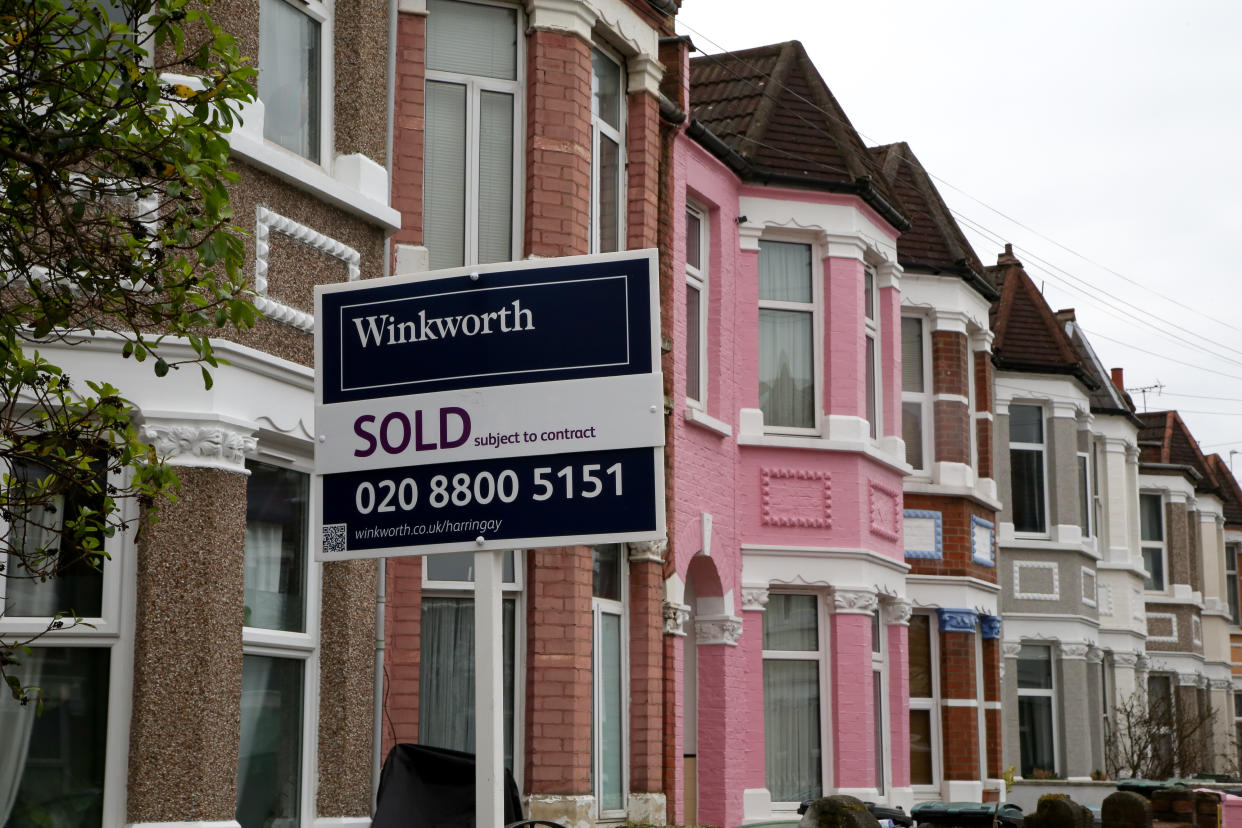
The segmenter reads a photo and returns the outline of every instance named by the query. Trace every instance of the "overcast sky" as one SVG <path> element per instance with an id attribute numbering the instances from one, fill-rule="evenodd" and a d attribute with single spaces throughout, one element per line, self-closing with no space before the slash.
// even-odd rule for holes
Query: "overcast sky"
<path id="1" fill-rule="evenodd" d="M 1009 241 L 1054 310 L 1072 306 L 1106 367 L 1123 366 L 1128 389 L 1163 384 L 1163 392 L 1147 394 L 1147 410 L 1178 409 L 1206 453 L 1219 453 L 1242 476 L 1242 150 L 1242 2 L 1206 2 L 937 0 L 933 2 L 802 0 L 683 0 L 678 29 L 706 54 L 799 39 L 858 131 L 869 145 L 906 140 L 936 182 L 986 266 L 994 263 L 1003 242 Z M 1142 411 L 1143 394 L 1131 393 Z"/>

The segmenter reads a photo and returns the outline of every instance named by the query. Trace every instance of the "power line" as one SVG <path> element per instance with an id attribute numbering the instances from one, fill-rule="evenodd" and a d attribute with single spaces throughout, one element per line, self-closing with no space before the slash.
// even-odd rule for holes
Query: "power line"
<path id="1" fill-rule="evenodd" d="M 1146 350 L 1132 344 L 1095 332 L 1091 332 L 1083 328 L 1084 332 L 1088 333 L 1091 337 L 1102 339 L 1124 346 L 1138 352 L 1157 357 L 1164 360 L 1228 378 L 1242 381 L 1242 376 L 1229 374 L 1192 363 L 1174 359 L 1166 355 Z"/>

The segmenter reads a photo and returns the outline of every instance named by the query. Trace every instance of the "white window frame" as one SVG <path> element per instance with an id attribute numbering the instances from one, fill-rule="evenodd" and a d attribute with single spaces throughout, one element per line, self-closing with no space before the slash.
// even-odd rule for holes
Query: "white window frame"
<path id="1" fill-rule="evenodd" d="M 281 2 L 298 12 L 306 15 L 320 24 L 319 63 L 320 74 L 319 85 L 319 160 L 312 160 L 269 139 L 264 139 L 269 146 L 311 164 L 318 166 L 331 173 L 334 156 L 334 31 L 334 0 L 261 0 L 260 5 L 264 2 Z"/>
<path id="2" fill-rule="evenodd" d="M 1238 573 L 1239 558 L 1242 558 L 1242 543 L 1227 541 L 1225 545 L 1225 560 L 1226 600 L 1230 608 L 1230 623 L 1234 626 L 1239 626 L 1242 621 L 1242 592 L 1239 588 Z M 1229 586 L 1233 586 L 1232 600 L 1230 600 Z M 1231 569 L 1230 564 L 1231 555 L 1233 559 Z"/>
<path id="3" fill-rule="evenodd" d="M 1168 529 L 1166 519 L 1166 500 L 1162 492 L 1156 491 L 1140 491 L 1139 502 L 1140 531 L 1139 535 L 1141 555 L 1149 550 L 1158 551 L 1160 555 L 1162 586 L 1155 589 L 1150 588 L 1144 583 L 1145 592 L 1167 593 L 1171 587 L 1169 573 L 1168 548 Z M 1153 502 L 1144 498 L 1155 498 L 1159 504 L 1158 512 L 1160 520 L 1161 538 L 1157 540 L 1142 538 L 1142 527 L 1143 502 Z M 1145 554 L 1143 558 L 1145 571 L 1147 563 Z"/>
<path id="4" fill-rule="evenodd" d="M 769 594 L 810 595 L 814 596 L 817 615 L 817 651 L 772 650 L 761 649 L 761 660 L 815 661 L 818 665 L 821 766 L 821 788 L 825 796 L 835 789 L 832 743 L 831 700 L 831 642 L 829 626 L 830 616 L 826 605 L 829 595 L 792 589 L 774 588 Z M 773 812 L 796 812 L 801 803 L 797 802 L 772 800 L 771 807 Z M 765 771 L 765 788 L 767 783 Z"/>
<path id="5" fill-rule="evenodd" d="M 813 424 L 809 427 L 775 426 L 764 422 L 764 433 L 771 434 L 818 436 L 822 433 L 824 425 L 823 387 L 824 347 L 823 340 L 824 310 L 823 287 L 823 251 L 817 242 L 803 235 L 765 231 L 759 242 L 776 242 L 805 245 L 810 251 L 811 302 L 798 302 L 758 299 L 758 310 L 767 309 L 811 313 L 813 396 Z"/>
<path id="6" fill-rule="evenodd" d="M 628 102 L 626 62 L 618 57 L 613 51 L 598 43 L 593 43 L 591 47 L 593 52 L 618 65 L 619 71 L 620 130 L 605 122 L 592 108 L 591 119 L 591 185 L 590 208 L 591 228 L 589 245 L 591 253 L 601 253 L 601 237 L 599 199 L 601 191 L 600 148 L 601 135 L 612 139 L 618 145 L 617 196 L 617 251 L 627 249 L 626 205 L 627 201 L 628 167 L 625 138 L 628 130 Z M 591 94 L 593 103 L 597 78 L 592 67 L 591 80 Z"/>
<path id="7" fill-rule="evenodd" d="M 708 345 L 709 287 L 710 231 L 708 225 L 708 212 L 688 202 L 685 210 L 687 216 L 693 215 L 698 221 L 699 265 L 695 266 L 690 263 L 688 253 L 685 258 L 685 270 L 687 290 L 686 297 L 687 309 L 690 302 L 689 287 L 698 291 L 698 345 L 697 354 L 686 353 L 687 371 L 689 375 L 691 359 L 697 360 L 699 380 L 697 389 L 692 395 L 687 378 L 686 405 L 705 411 L 708 401 Z M 691 231 L 687 220 L 687 238 Z"/>
<path id="8" fill-rule="evenodd" d="M 1047 415 L 1047 408 L 1041 401 L 1033 400 L 1010 401 L 1007 409 L 1011 416 L 1013 408 L 1022 406 L 1036 408 L 1040 410 L 1042 443 L 1013 442 L 1010 438 L 1009 451 L 1020 450 L 1039 452 L 1042 483 L 1043 527 L 1043 531 L 1026 531 L 1018 529 L 1015 522 L 1015 536 L 1030 538 L 1049 538 L 1051 531 L 1051 518 L 1048 485 L 1048 463 L 1049 419 Z M 1013 485 L 1015 478 L 1011 456 L 1007 459 L 1010 467 L 1010 496 L 1011 506 L 1010 519 L 1013 520 Z M 1009 424 L 1009 435 L 1012 435 L 1012 425 Z"/>
<path id="9" fill-rule="evenodd" d="M 877 271 L 872 265 L 864 264 L 864 289 L 863 306 L 864 328 L 864 380 L 870 378 L 874 391 L 865 402 L 864 415 L 868 404 L 874 407 L 874 418 L 867 416 L 870 439 L 874 442 L 879 440 L 884 436 L 883 387 L 883 354 L 881 334 L 881 313 Z M 867 364 L 866 349 L 868 343 L 871 347 L 872 358 L 870 366 Z M 870 316 L 866 311 L 870 304 Z"/>
<path id="10" fill-rule="evenodd" d="M 876 754 L 874 763 L 879 774 L 874 781 L 878 796 L 883 800 L 888 797 L 892 789 L 891 771 L 892 757 L 891 719 L 889 709 L 888 655 L 889 651 L 889 638 L 882 608 L 878 604 L 872 615 L 872 637 L 871 656 L 873 691 L 873 703 L 878 700 L 873 711 L 873 730 L 882 737 L 875 746 Z"/>
<path id="11" fill-rule="evenodd" d="M 242 655 L 254 655 L 297 661 L 302 664 L 302 740 L 299 793 L 299 822 L 304 824 L 312 820 L 317 808 L 319 699 L 320 660 L 319 656 L 322 577 L 322 564 L 316 561 L 312 550 L 311 533 L 312 517 L 319 508 L 315 486 L 312 481 L 313 463 L 302 458 L 291 459 L 283 455 L 266 455 L 260 446 L 258 454 L 245 459 L 301 473 L 307 477 L 308 499 L 306 534 L 306 563 L 304 632 L 281 631 L 242 626 Z"/>
<path id="12" fill-rule="evenodd" d="M 1089 441 L 1088 451 L 1077 451 L 1076 456 L 1075 468 L 1076 476 L 1076 487 L 1079 493 L 1079 516 L 1080 522 L 1085 514 L 1087 526 L 1080 526 L 1083 541 L 1094 541 L 1096 530 L 1096 523 L 1093 504 L 1094 478 L 1092 464 L 1091 445 Z"/>
<path id="13" fill-rule="evenodd" d="M 976 477 L 979 467 L 978 434 L 976 411 L 978 401 L 977 394 L 975 373 L 977 365 L 977 355 L 972 346 L 972 338 L 969 334 L 966 339 L 967 387 L 967 436 L 970 466 Z"/>
<path id="14" fill-rule="evenodd" d="M 132 669 L 136 590 L 134 562 L 137 556 L 136 541 L 131 533 L 118 532 L 104 539 L 104 550 L 110 557 L 103 563 L 100 617 L 83 617 L 85 624 L 47 632 L 30 645 L 32 649 L 49 648 L 101 648 L 109 650 L 102 816 L 102 825 L 120 825 L 126 822 L 126 795 L 128 776 L 129 727 L 132 709 Z M 52 617 L 9 617 L 3 614 L 6 578 L 0 574 L 0 639 L 21 640 L 46 631 Z M 140 518 L 140 511 L 134 499 L 118 500 L 121 518 L 132 525 Z M 109 474 L 109 482 L 122 487 L 125 477 Z M 8 524 L 0 519 L 0 526 L 7 530 Z M 7 697 L 3 703 L 13 703 Z"/>
<path id="15" fill-rule="evenodd" d="M 922 449 L 921 465 L 914 467 L 914 477 L 930 477 L 934 460 L 934 414 L 931 367 L 932 362 L 931 343 L 931 320 L 926 315 L 906 313 L 901 318 L 918 320 L 920 325 L 922 356 L 922 391 L 906 391 L 903 384 L 901 396 L 903 406 L 916 403 L 920 406 L 921 414 L 920 424 Z M 972 452 L 974 444 L 972 439 Z"/>
<path id="16" fill-rule="evenodd" d="M 466 119 L 465 180 L 462 266 L 479 265 L 479 237 L 478 214 L 480 195 L 480 105 L 482 92 L 496 92 L 512 95 L 514 102 L 512 148 L 513 181 L 511 189 L 510 258 L 517 261 L 521 256 L 521 243 L 524 221 L 523 196 L 525 149 L 525 21 L 523 7 L 483 0 L 453 0 L 467 5 L 492 6 L 514 10 L 516 14 L 515 80 L 507 80 L 425 68 L 424 86 L 430 82 L 459 85 L 466 87 Z"/>
<path id="17" fill-rule="evenodd" d="M 942 719 L 941 701 L 939 623 L 935 610 L 915 613 L 928 619 L 929 644 L 932 697 L 907 697 L 910 710 L 928 711 L 931 726 L 932 776 L 932 784 L 919 784 L 911 783 L 913 791 L 919 799 L 938 798 L 943 780 L 943 745 L 941 729 Z"/>
<path id="18" fill-rule="evenodd" d="M 1041 641 L 1024 641 L 1022 647 L 1038 647 L 1047 650 L 1051 688 L 1023 688 L 1019 686 L 1017 690 L 1018 697 L 1042 697 L 1051 699 L 1051 715 L 1050 719 L 1053 765 L 1052 771 L 1059 774 L 1061 770 L 1059 735 L 1060 712 L 1057 694 L 1059 684 L 1057 675 L 1058 663 L 1058 647 L 1055 642 Z M 1020 732 L 1018 736 L 1020 749 Z"/>
<path id="19" fill-rule="evenodd" d="M 619 561 L 621 601 L 616 601 L 592 596 L 592 695 L 593 739 L 591 760 L 593 769 L 593 808 L 595 817 L 600 820 L 626 819 L 630 788 L 629 762 L 630 758 L 629 733 L 630 666 L 629 653 L 629 545 L 622 542 L 619 546 Z M 603 706 L 603 688 L 599 678 L 602 674 L 602 648 L 594 644 L 601 640 L 601 619 L 604 614 L 617 616 L 620 620 L 621 665 L 622 781 L 625 803 L 621 809 L 602 809 L 601 804 L 600 786 L 602 782 L 603 735 L 598 716 Z"/>
<path id="20" fill-rule="evenodd" d="M 514 767 L 510 770 L 520 791 L 524 783 L 525 688 L 526 664 L 526 625 L 525 550 L 513 550 L 514 581 L 501 583 L 502 601 L 512 598 L 515 602 L 514 609 L 514 633 L 513 740 Z M 459 581 L 429 578 L 428 564 L 432 556 L 423 555 L 421 565 L 421 596 L 475 599 L 475 582 L 471 580 Z M 421 720 L 421 696 L 419 715 Z M 461 554 L 473 555 L 472 551 Z"/>

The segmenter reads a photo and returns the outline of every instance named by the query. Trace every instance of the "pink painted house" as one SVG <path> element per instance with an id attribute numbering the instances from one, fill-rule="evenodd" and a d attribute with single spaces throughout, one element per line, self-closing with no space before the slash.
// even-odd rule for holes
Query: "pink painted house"
<path id="1" fill-rule="evenodd" d="M 733 825 L 793 811 L 799 801 L 834 792 L 907 807 L 913 801 L 909 766 L 906 572 L 903 538 L 902 478 L 909 473 L 901 427 L 901 294 L 896 238 L 907 225 L 884 177 L 798 42 L 690 60 L 687 39 L 663 42 L 666 102 L 688 114 L 670 143 L 672 295 L 672 395 L 670 529 L 665 615 L 665 782 L 671 823 Z"/>

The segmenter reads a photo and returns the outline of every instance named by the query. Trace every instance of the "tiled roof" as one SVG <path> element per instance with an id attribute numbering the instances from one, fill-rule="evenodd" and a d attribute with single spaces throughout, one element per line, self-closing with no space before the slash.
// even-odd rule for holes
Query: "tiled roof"
<path id="1" fill-rule="evenodd" d="M 690 61 L 690 114 L 693 120 L 688 133 L 732 167 L 745 180 L 857 193 L 899 230 L 904 229 L 905 221 L 890 188 L 856 132 L 798 40 L 740 51 L 697 57 Z"/>
<path id="2" fill-rule="evenodd" d="M 1111 414 L 1123 414 L 1133 419 L 1136 409 L 1130 396 L 1122 389 L 1117 388 L 1076 321 L 1073 310 L 1057 311 L 1056 316 L 1061 323 L 1075 351 L 1079 356 L 1080 364 L 1096 383 L 1097 387 L 1089 392 L 1090 405 L 1093 412 Z"/>
<path id="3" fill-rule="evenodd" d="M 1242 527 L 1242 488 L 1223 459 L 1219 454 L 1213 454 L 1207 457 L 1207 461 L 1214 474 L 1217 484 L 1217 494 L 1222 498 L 1225 524 L 1234 527 Z"/>
<path id="4" fill-rule="evenodd" d="M 1200 477 L 1196 487 L 1201 490 L 1214 491 L 1218 486 L 1214 473 L 1189 430 L 1176 411 L 1143 412 L 1137 416 L 1143 424 L 1138 436 L 1141 463 L 1173 465 L 1192 468 Z"/>
<path id="5" fill-rule="evenodd" d="M 890 184 L 910 225 L 899 237 L 897 245 L 899 262 L 905 270 L 920 270 L 960 275 L 989 300 L 996 298 L 996 293 L 982 277 L 983 266 L 928 174 L 905 141 L 869 149 L 886 181 Z"/>
<path id="6" fill-rule="evenodd" d="M 1090 390 L 1095 390 L 1098 383 L 1085 368 L 1083 361 L 1037 288 L 1013 253 L 1010 245 L 1006 245 L 1005 252 L 999 256 L 997 265 L 985 269 L 985 276 L 999 292 L 999 299 L 992 303 L 990 314 L 991 327 L 994 333 L 993 352 L 998 369 L 1075 375 Z"/>

